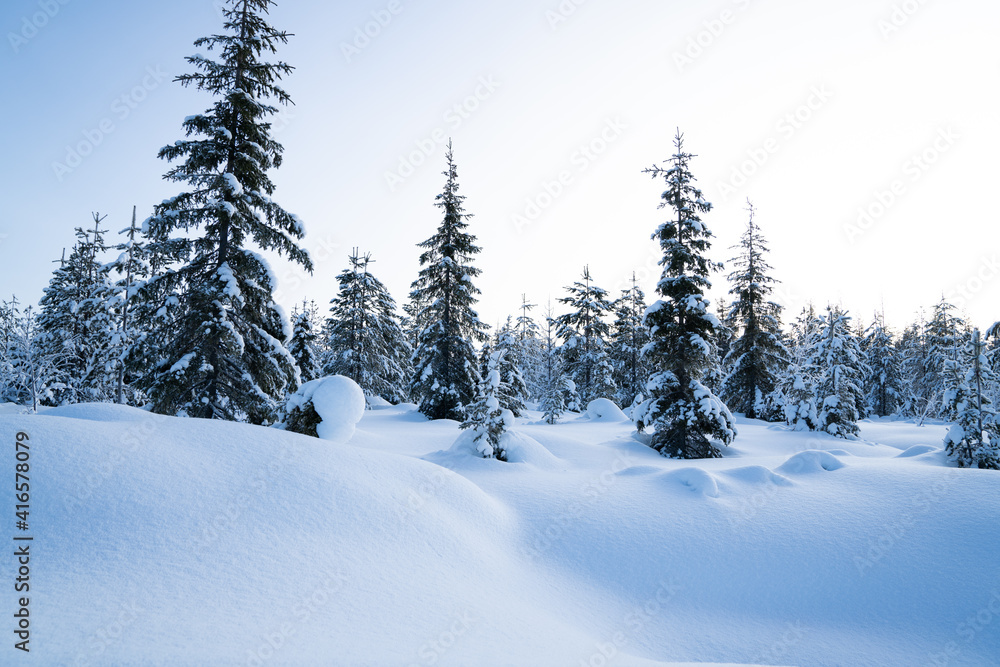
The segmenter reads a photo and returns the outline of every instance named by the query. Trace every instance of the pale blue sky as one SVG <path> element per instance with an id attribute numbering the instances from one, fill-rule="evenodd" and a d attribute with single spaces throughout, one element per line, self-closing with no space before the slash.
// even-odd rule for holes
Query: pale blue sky
<path id="1" fill-rule="evenodd" d="M 755 203 L 790 320 L 805 300 L 841 303 L 866 322 L 883 302 L 890 322 L 901 327 L 947 292 L 982 327 L 1000 318 L 999 234 L 993 203 L 1000 130 L 997 120 L 1000 47 L 994 35 L 1000 11 L 992 2 L 963 0 L 947 3 L 856 0 L 826 4 L 771 0 L 669 3 L 607 0 L 487 3 L 378 1 L 328 3 L 282 2 L 272 12 L 272 24 L 296 34 L 278 56 L 297 68 L 283 83 L 297 105 L 278 123 L 286 164 L 274 173 L 277 201 L 304 220 L 318 269 L 310 278 L 275 259 L 280 299 L 287 308 L 305 296 L 325 309 L 352 246 L 373 253 L 376 271 L 401 303 L 418 269 L 416 244 L 432 234 L 440 219 L 433 202 L 443 183 L 443 137 L 452 136 L 461 185 L 481 245 L 480 314 L 490 325 L 517 308 L 522 291 L 536 304 L 557 299 L 588 263 L 597 283 L 616 294 L 636 269 L 648 294 L 656 281 L 658 250 L 649 237 L 665 213 L 656 209 L 661 188 L 640 170 L 669 156 L 675 127 L 683 129 L 705 197 L 717 207 L 705 220 L 716 235 L 713 258 L 726 261 L 744 226 L 746 196 Z M 212 0 L 178 0 L 162 3 L 8 0 L 0 10 L 4 84 L 0 224 L 0 293 L 36 302 L 62 249 L 98 210 L 113 230 L 126 227 L 133 203 L 145 218 L 153 204 L 180 191 L 161 177 L 169 166 L 155 157 L 159 147 L 182 137 L 181 120 L 208 107 L 208 98 L 169 80 L 186 71 L 193 40 L 222 28 Z M 431 155 L 391 188 L 386 177 L 422 145 Z M 93 150 L 69 172 L 53 166 L 82 143 Z M 366 26 L 376 35 L 354 53 L 343 50 Z M 874 218 L 858 226 L 858 208 L 870 209 Z M 718 274 L 713 298 L 729 288 Z M 375 30 L 373 13 L 392 20 Z M 932 165 L 911 160 L 924 153 Z"/>

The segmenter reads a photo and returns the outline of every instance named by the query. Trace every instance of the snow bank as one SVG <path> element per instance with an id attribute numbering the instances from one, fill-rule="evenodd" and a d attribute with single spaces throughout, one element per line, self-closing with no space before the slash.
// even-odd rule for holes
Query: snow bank
<path id="1" fill-rule="evenodd" d="M 609 399 L 605 398 L 601 398 L 593 400 L 589 403 L 583 417 L 593 421 L 608 422 L 618 422 L 629 421 L 629 419 L 615 403 Z"/>
<path id="2" fill-rule="evenodd" d="M 823 471 L 833 471 L 844 467 L 844 463 L 831 453 L 818 450 L 807 450 L 796 454 L 787 459 L 777 470 L 787 474 L 802 474 Z"/>
<path id="3" fill-rule="evenodd" d="M 685 487 L 697 495 L 715 498 L 719 496 L 719 488 L 715 477 L 701 468 L 687 467 L 671 471 L 663 474 L 661 478 L 670 483 Z"/>
<path id="4" fill-rule="evenodd" d="M 455 422 L 427 421 L 411 405 L 365 412 L 350 447 L 331 447 L 327 442 L 275 429 L 197 419 L 168 418 L 122 407 L 74 406 L 32 415 L 0 415 L 0 429 L 10 443 L 18 430 L 31 435 L 32 615 L 31 655 L 19 656 L 8 646 L 3 664 L 74 665 L 479 665 L 592 665 L 658 667 L 684 662 L 771 665 L 996 665 L 1000 649 L 995 523 L 1000 513 L 1000 473 L 946 467 L 928 456 L 896 458 L 901 450 L 926 442 L 928 431 L 910 424 L 882 425 L 895 446 L 870 448 L 834 474 L 796 474 L 831 469 L 837 456 L 810 450 L 816 434 L 773 431 L 759 421 L 740 419 L 740 467 L 728 459 L 674 462 L 635 442 L 631 424 L 582 421 L 518 427 L 507 444 L 523 464 L 478 459 L 469 449 L 451 454 L 449 467 L 428 463 L 460 435 Z M 0 485 L 0 506 L 15 507 L 13 483 Z M 11 548 L 2 563 L 7 572 L 16 567 Z M 13 520 L 0 536 L 12 544 Z M 559 468 L 541 469 L 555 452 Z"/>

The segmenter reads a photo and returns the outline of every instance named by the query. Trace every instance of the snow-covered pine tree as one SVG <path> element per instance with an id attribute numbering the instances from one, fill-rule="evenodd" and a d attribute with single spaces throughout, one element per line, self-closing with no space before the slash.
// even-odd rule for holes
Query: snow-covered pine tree
<path id="1" fill-rule="evenodd" d="M 853 439 L 857 437 L 859 430 L 856 422 L 859 418 L 857 410 L 858 396 L 862 394 L 862 379 L 858 369 L 862 354 L 849 328 L 851 318 L 838 308 L 828 307 L 827 314 L 820 317 L 819 329 L 809 362 L 816 380 L 816 389 L 819 429 L 838 437 Z"/>
<path id="2" fill-rule="evenodd" d="M 866 399 L 870 413 L 879 416 L 895 414 L 903 404 L 904 388 L 900 360 L 892 335 L 885 326 L 883 315 L 877 314 L 866 334 L 865 352 L 867 361 L 868 372 L 865 384 Z"/>
<path id="3" fill-rule="evenodd" d="M 118 257 L 105 267 L 117 277 L 110 282 L 110 288 L 105 300 L 105 307 L 114 317 L 113 330 L 109 339 L 110 357 L 115 377 L 115 402 L 141 406 L 145 399 L 133 385 L 134 375 L 127 370 L 136 343 L 144 334 L 141 324 L 143 319 L 136 317 L 135 311 L 139 310 L 136 296 L 141 285 L 151 276 L 153 268 L 136 220 L 136 210 L 134 206 L 130 226 L 120 231 L 127 239 L 114 246 L 119 252 Z"/>
<path id="4" fill-rule="evenodd" d="M 75 231 L 78 240 L 68 258 L 55 270 L 40 302 L 41 310 L 37 317 L 38 341 L 41 355 L 53 361 L 54 376 L 45 381 L 50 389 L 45 399 L 57 405 L 87 401 L 109 401 L 114 397 L 114 378 L 109 345 L 112 325 L 106 301 L 110 286 L 107 271 L 97 257 L 108 250 L 104 240 L 105 231 L 99 227 L 105 216 L 95 213 L 93 233 L 77 227 Z"/>
<path id="5" fill-rule="evenodd" d="M 473 429 L 475 435 L 474 440 L 478 452 L 485 458 L 493 458 L 503 461 L 507 461 L 507 454 L 502 447 L 501 438 L 504 432 L 514 424 L 514 416 L 511 411 L 502 407 L 499 395 L 502 380 L 499 368 L 502 363 L 502 351 L 496 350 L 487 359 L 487 368 L 483 378 L 478 383 L 474 401 L 465 408 L 466 417 L 459 428 L 464 429 Z"/>
<path id="6" fill-rule="evenodd" d="M 643 348 L 649 340 L 649 332 L 642 322 L 646 306 L 644 293 L 638 285 L 633 271 L 631 287 L 622 290 L 620 297 L 611 305 L 617 317 L 613 324 L 610 345 L 610 357 L 613 370 L 613 379 L 617 388 L 615 400 L 623 408 L 631 407 L 637 399 L 641 401 L 644 383 L 649 374 L 641 353 Z"/>
<path id="7" fill-rule="evenodd" d="M 724 362 L 729 372 L 722 385 L 721 396 L 731 410 L 744 413 L 747 418 L 775 421 L 785 420 L 784 405 L 774 405 L 774 393 L 778 386 L 780 370 L 789 364 L 789 356 L 782 339 L 780 319 L 781 306 L 768 299 L 777 280 L 769 275 L 771 268 L 764 257 L 769 248 L 754 219 L 755 209 L 748 199 L 748 223 L 739 245 L 740 252 L 732 261 L 735 269 L 728 277 L 732 285 L 730 292 L 735 297 L 727 319 L 733 323 L 738 333 Z"/>
<path id="8" fill-rule="evenodd" d="M 524 416 L 528 394 L 527 385 L 522 373 L 522 348 L 515 329 L 509 316 L 505 325 L 498 330 L 496 340 L 493 349 L 499 360 L 496 368 L 500 373 L 501 383 L 497 394 L 501 406 L 511 411 L 515 417 Z"/>
<path id="9" fill-rule="evenodd" d="M 959 360 L 963 343 L 968 331 L 967 324 L 954 314 L 955 307 L 943 297 L 934 307 L 932 318 L 927 324 L 925 332 L 926 356 L 926 365 L 924 369 L 924 393 L 930 397 L 942 397 L 947 389 L 945 381 L 945 370 L 946 362 Z M 932 400 L 930 410 L 932 416 L 951 420 L 955 418 L 949 411 L 943 400 L 939 401 Z"/>
<path id="10" fill-rule="evenodd" d="M 809 365 L 809 356 L 818 336 L 818 324 L 819 320 L 811 303 L 805 306 L 792 324 L 791 334 L 786 337 L 787 342 L 786 347 L 789 353 L 789 364 L 780 374 L 780 391 L 783 396 L 785 420 L 792 429 L 798 431 L 807 431 L 818 430 L 819 426 L 816 402 L 815 378 Z"/>
<path id="11" fill-rule="evenodd" d="M 464 196 L 459 194 L 458 177 L 450 140 L 446 155 L 446 182 L 443 192 L 437 196 L 435 204 L 443 211 L 443 219 L 434 235 L 418 245 L 425 249 L 420 258 L 421 271 L 411 286 L 410 300 L 421 308 L 414 318 L 418 331 L 417 346 L 412 358 L 413 372 L 409 385 L 410 394 L 422 413 L 432 419 L 463 419 L 465 406 L 473 400 L 480 378 L 473 344 L 487 340 L 486 327 L 473 309 L 479 291 L 471 280 L 480 274 L 480 269 L 472 265 L 473 258 L 481 249 L 475 245 L 475 236 L 466 231 L 471 214 L 466 213 L 463 206 Z"/>
<path id="12" fill-rule="evenodd" d="M 325 327 L 325 340 L 326 356 L 321 370 L 324 375 L 343 375 L 352 379 L 362 388 L 366 397 L 378 396 L 392 403 L 399 403 L 407 399 L 405 388 L 410 372 L 409 360 L 412 350 L 401 327 L 396 304 L 386 287 L 370 270 L 370 264 L 374 262 L 369 254 L 359 255 L 356 248 L 349 257 L 349 266 L 336 277 L 339 283 L 338 295 L 331 300 L 330 314 Z"/>
<path id="13" fill-rule="evenodd" d="M 558 326 L 552 315 L 551 302 L 546 309 L 546 324 L 544 344 L 543 377 L 544 387 L 539 407 L 543 414 L 543 420 L 549 424 L 555 424 L 566 410 L 566 405 L 564 395 L 566 387 L 565 378 L 561 371 L 559 356 L 556 341 L 556 333 Z"/>
<path id="14" fill-rule="evenodd" d="M 947 453 L 962 467 L 975 467 L 995 470 L 1000 469 L 1000 426 L 996 412 L 989 398 L 988 387 L 998 383 L 986 355 L 986 344 L 981 340 L 978 328 L 971 333 L 961 361 L 951 360 L 946 361 L 946 374 L 957 376 L 945 394 L 945 402 L 956 416 L 955 422 L 944 439 Z M 968 370 L 962 374 L 962 366 L 966 366 Z"/>
<path id="15" fill-rule="evenodd" d="M 544 345 L 540 335 L 540 328 L 530 314 L 535 305 L 528 302 L 526 295 L 522 293 L 522 302 L 519 308 L 520 312 L 515 324 L 520 350 L 520 368 L 526 384 L 529 398 L 534 401 L 540 401 L 545 392 L 545 385 L 543 377 L 544 355 Z"/>
<path id="16" fill-rule="evenodd" d="M 290 353 L 296 362 L 302 384 L 318 378 L 321 373 L 320 358 L 317 345 L 318 338 L 316 320 L 317 309 L 315 302 L 310 303 L 303 299 L 300 309 L 294 307 L 291 315 L 292 327 L 292 335 L 287 346 Z"/>
<path id="17" fill-rule="evenodd" d="M 663 455 L 680 458 L 705 458 L 722 456 L 718 445 L 729 445 L 737 434 L 732 415 L 724 404 L 702 382 L 713 361 L 712 338 L 720 323 L 709 310 L 710 304 L 703 294 L 710 287 L 709 272 L 723 268 L 706 257 L 712 235 L 700 216 L 713 208 L 696 185 L 689 164 L 693 155 L 684 151 L 683 137 L 678 130 L 674 140 L 675 151 L 664 167 L 656 165 L 644 171 L 656 178 L 662 176 L 667 184 L 659 208 L 671 207 L 674 216 L 660 225 L 651 237 L 658 240 L 664 256 L 660 262 L 663 272 L 656 289 L 663 298 L 647 308 L 644 323 L 650 330 L 651 340 L 644 349 L 644 357 L 653 372 L 646 384 L 647 399 L 633 410 L 632 417 L 640 431 L 653 429 L 650 445 Z"/>
<path id="18" fill-rule="evenodd" d="M 12 295 L 11 299 L 0 302 L 0 402 L 8 402 L 20 404 L 22 397 L 18 387 L 15 382 L 15 372 L 13 360 L 14 344 L 17 333 L 20 311 L 16 296 Z"/>
<path id="19" fill-rule="evenodd" d="M 287 42 L 287 33 L 275 29 L 265 21 L 272 0 L 228 0 L 222 11 L 225 33 L 197 39 L 194 46 L 221 52 L 217 61 L 196 53 L 186 59 L 197 71 L 174 79 L 214 95 L 217 101 L 206 112 L 187 117 L 182 124 L 189 138 L 161 148 L 158 156 L 169 161 L 186 158 L 163 176 L 168 180 L 188 184 L 191 189 L 162 202 L 143 226 L 159 254 L 183 254 L 187 261 L 155 279 L 156 289 L 169 294 L 153 345 L 159 360 L 143 381 L 153 412 L 264 423 L 272 418 L 282 398 L 295 381 L 295 361 L 284 345 L 291 333 L 286 317 L 272 297 L 277 281 L 263 257 L 249 247 L 251 243 L 263 250 L 274 251 L 312 271 L 310 256 L 295 242 L 305 234 L 301 221 L 272 200 L 274 185 L 267 172 L 281 165 L 283 147 L 271 137 L 269 118 L 279 111 L 271 102 L 290 104 L 290 97 L 276 82 L 293 69 L 284 62 L 266 62 L 260 57 Z M 187 232 L 181 239 L 170 237 L 177 231 Z"/>
<path id="20" fill-rule="evenodd" d="M 17 315 L 16 324 L 10 344 L 9 357 L 11 368 L 11 381 L 18 400 L 17 404 L 30 405 L 32 411 L 37 412 L 39 406 L 45 403 L 52 404 L 54 401 L 48 384 L 57 373 L 57 367 L 63 360 L 64 354 L 53 355 L 40 344 L 39 337 L 40 333 L 34 308 L 30 305 Z"/>
<path id="21" fill-rule="evenodd" d="M 562 303 L 569 305 L 573 310 L 556 318 L 559 327 L 558 334 L 563 341 L 561 352 L 564 371 L 575 384 L 584 406 L 596 398 L 612 398 L 616 393 L 608 350 L 609 327 L 604 318 L 611 308 L 606 291 L 593 284 L 589 268 L 585 265 L 581 280 L 565 288 L 569 295 L 558 300 Z"/>

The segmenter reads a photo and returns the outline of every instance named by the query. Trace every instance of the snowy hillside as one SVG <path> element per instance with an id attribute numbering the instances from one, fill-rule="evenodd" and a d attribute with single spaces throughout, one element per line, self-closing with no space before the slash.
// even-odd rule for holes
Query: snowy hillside
<path id="1" fill-rule="evenodd" d="M 410 404 L 367 411 L 348 445 L 243 424 L 165 417 L 106 403 L 52 408 L 38 415 L 0 414 L 13 479 L 15 433 L 30 435 L 32 489 L 31 654 L 9 657 L 23 664 L 293 665 L 660 665 L 680 662 L 785 665 L 997 665 L 1000 657 L 1000 474 L 948 467 L 940 450 L 945 426 L 861 421 L 862 443 L 737 418 L 740 437 L 722 460 L 666 460 L 639 441 L 631 424 L 613 413 L 590 419 L 569 416 L 559 425 L 540 424 L 538 412 L 518 421 L 506 462 L 476 458 L 462 444 L 455 421 L 426 421 Z M 0 496 L 6 508 L 14 507 L 14 484 L 6 483 Z M 3 565 L 9 579 L 17 566 L 9 548 Z"/>

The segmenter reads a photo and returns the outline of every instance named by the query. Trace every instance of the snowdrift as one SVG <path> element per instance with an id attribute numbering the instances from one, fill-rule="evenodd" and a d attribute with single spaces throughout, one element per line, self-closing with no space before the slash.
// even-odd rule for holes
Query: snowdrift
<path id="1" fill-rule="evenodd" d="M 931 664 L 942 655 L 949 665 L 992 665 L 1000 654 L 1000 586 L 997 559 L 1000 476 L 989 471 L 948 469 L 923 456 L 897 458 L 903 441 L 926 442 L 928 430 L 899 423 L 895 447 L 865 445 L 871 453 L 831 471 L 837 440 L 815 440 L 742 419 L 739 457 L 702 461 L 668 461 L 634 440 L 629 423 L 575 421 L 552 426 L 519 424 L 513 435 L 522 463 L 483 462 L 460 450 L 457 424 L 422 421 L 407 407 L 367 411 L 349 445 L 249 425 L 161 417 L 124 407 L 80 405 L 35 415 L 1 414 L 0 426 L 8 444 L 19 430 L 30 434 L 32 491 L 31 655 L 5 649 L 4 664 L 323 665 L 661 665 L 688 662 L 817 665 Z M 15 504 L 11 482 L 0 495 L 7 508 Z M 14 571 L 13 550 L 8 549 L 3 571 Z"/>

